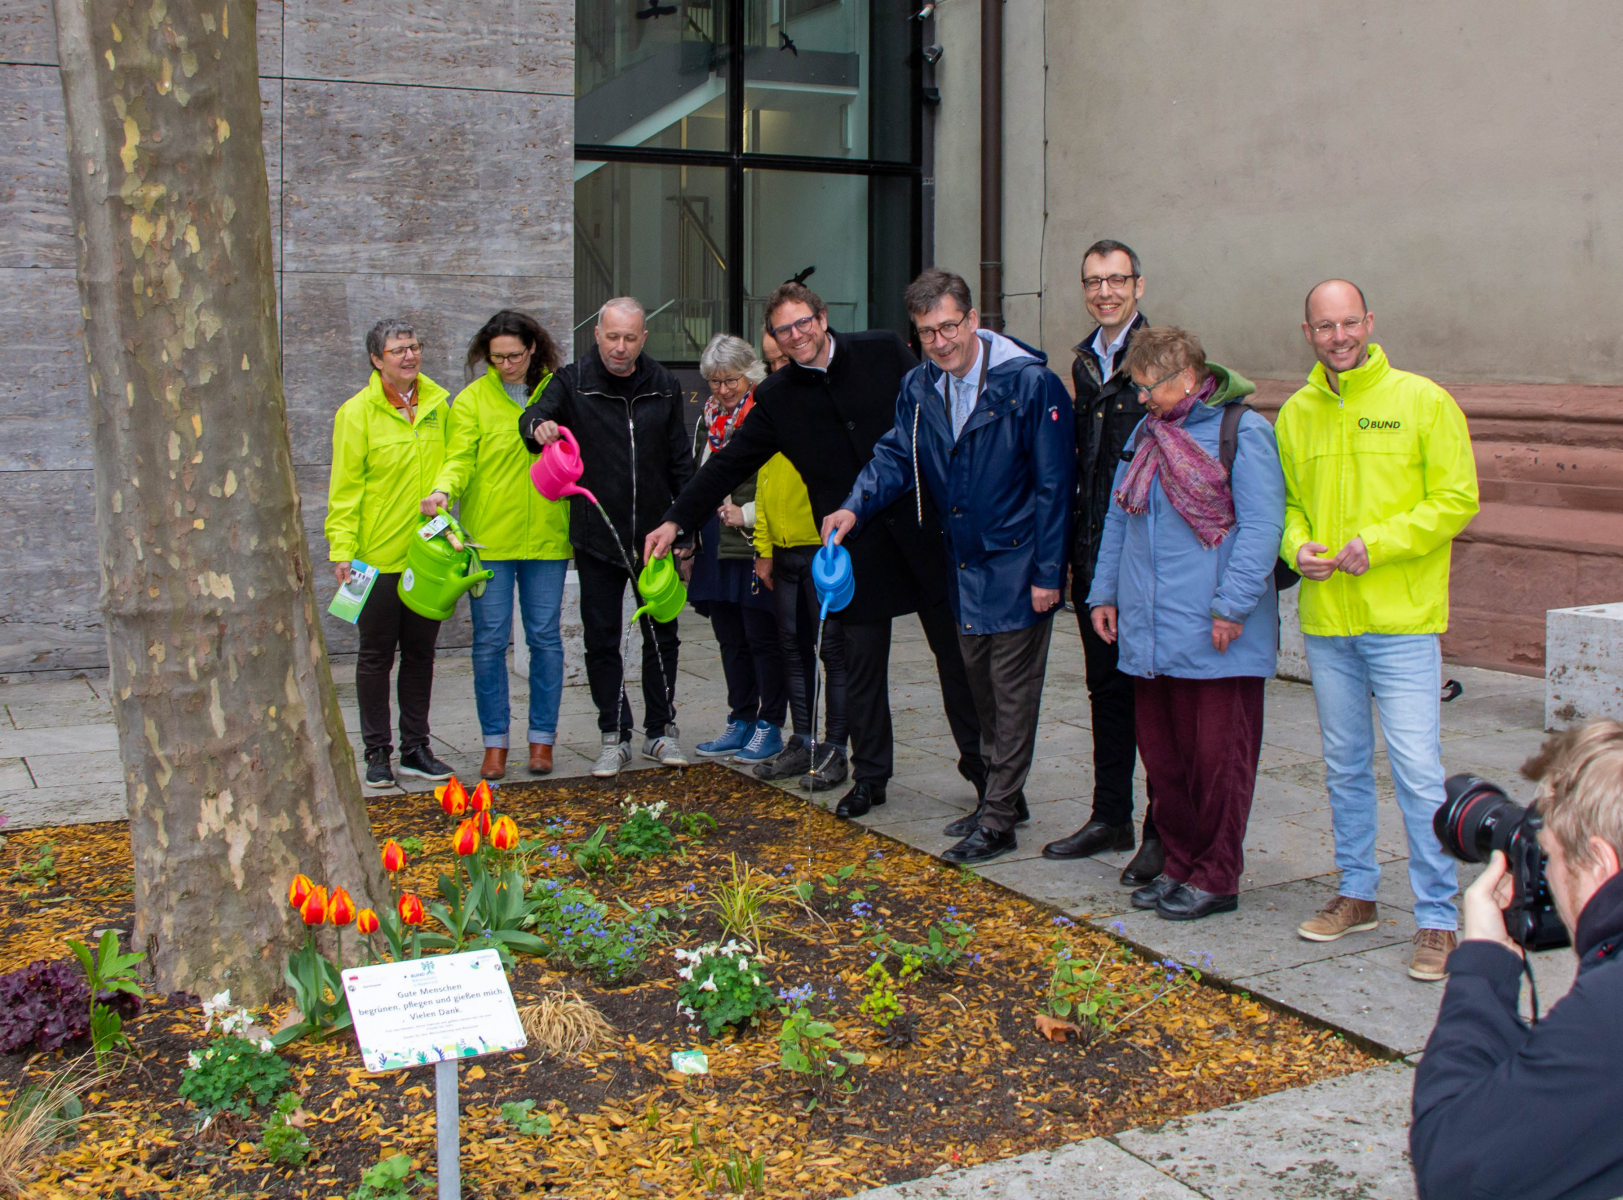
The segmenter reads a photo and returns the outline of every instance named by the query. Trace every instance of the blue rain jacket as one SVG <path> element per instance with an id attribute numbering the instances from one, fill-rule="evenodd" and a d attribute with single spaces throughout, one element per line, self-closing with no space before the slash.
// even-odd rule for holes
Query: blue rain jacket
<path id="1" fill-rule="evenodd" d="M 950 563 L 949 598 L 961 633 L 975 636 L 1029 628 L 1047 615 L 1032 610 L 1031 587 L 1063 589 L 1075 477 L 1075 437 L 1071 398 L 1040 352 L 1002 335 L 981 329 L 982 354 L 987 356 L 986 386 L 955 441 L 940 368 L 927 361 L 904 376 L 892 430 L 879 441 L 843 506 L 865 521 L 914 488 L 915 416 L 917 465 L 940 522 Z M 927 505 L 920 505 L 913 517 L 931 520 Z"/>
<path id="2" fill-rule="evenodd" d="M 1118 607 L 1119 669 L 1136 677 L 1170 676 L 1195 679 L 1275 675 L 1279 634 L 1278 601 L 1272 578 L 1284 522 L 1284 482 L 1272 425 L 1258 413 L 1242 414 L 1231 482 L 1238 526 L 1215 548 L 1203 548 L 1189 523 L 1172 507 L 1157 477 L 1151 488 L 1147 512 L 1130 516 L 1114 497 L 1124 482 L 1139 431 L 1130 438 L 1117 468 L 1097 568 L 1087 600 L 1089 610 L 1104 604 Z M 1218 458 L 1221 410 L 1255 391 L 1249 380 L 1209 362 L 1219 384 L 1213 398 L 1187 415 L 1184 427 L 1214 459 Z M 1212 647 L 1212 617 L 1243 623 L 1243 632 L 1221 654 Z"/>

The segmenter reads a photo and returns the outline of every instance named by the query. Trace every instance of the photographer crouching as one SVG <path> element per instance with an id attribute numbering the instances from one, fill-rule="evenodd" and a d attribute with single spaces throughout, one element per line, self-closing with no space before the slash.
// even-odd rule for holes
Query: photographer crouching
<path id="1" fill-rule="evenodd" d="M 1449 780 L 1449 801 L 1438 811 L 1434 826 L 1446 850 L 1465 861 L 1489 860 L 1486 870 L 1464 895 L 1464 939 L 1448 960 L 1449 978 L 1438 1019 L 1416 1073 L 1411 1153 L 1421 1200 L 1504 1197 L 1522 1200 L 1608 1200 L 1623 1195 L 1623 968 L 1617 965 L 1623 942 L 1623 723 L 1602 720 L 1551 738 L 1521 771 L 1540 783 L 1534 808 L 1523 811 L 1489 783 L 1462 776 Z M 1574 987 L 1540 1020 L 1529 1026 L 1517 1013 L 1525 950 L 1563 944 L 1568 932 L 1579 960 Z"/>

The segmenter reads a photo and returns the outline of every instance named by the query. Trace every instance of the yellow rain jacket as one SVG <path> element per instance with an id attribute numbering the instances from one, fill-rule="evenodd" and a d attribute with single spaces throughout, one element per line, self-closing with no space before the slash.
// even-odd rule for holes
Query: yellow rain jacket
<path id="1" fill-rule="evenodd" d="M 479 554 L 483 560 L 554 560 L 571 558 L 568 501 L 549 501 L 534 488 L 528 472 L 538 456 L 528 451 L 518 430 L 518 419 L 525 407 L 509 397 L 494 366 L 487 373 L 460 392 L 450 408 L 447 456 L 430 491 L 441 491 L 460 504 L 460 521 L 472 539 L 483 547 Z M 529 398 L 533 403 L 553 376 L 548 372 Z"/>
<path id="2" fill-rule="evenodd" d="M 757 557 L 770 557 L 774 545 L 786 547 L 815 546 L 821 543 L 803 479 L 790 461 L 781 454 L 775 454 L 759 471 L 756 478 L 754 544 Z"/>
<path id="3" fill-rule="evenodd" d="M 328 509 L 325 528 L 331 562 L 359 559 L 383 573 L 400 572 L 405 568 L 407 541 L 421 522 L 419 503 L 430 491 L 445 457 L 449 393 L 426 376 L 418 375 L 415 425 L 387 401 L 379 373 L 374 370 L 367 387 L 345 402 L 335 415 Z"/>
<path id="4" fill-rule="evenodd" d="M 1466 419 L 1453 398 L 1430 379 L 1392 368 L 1380 346 L 1371 343 L 1365 365 L 1340 374 L 1340 396 L 1329 388 L 1322 363 L 1315 365 L 1307 383 L 1282 406 L 1275 429 L 1287 489 L 1281 556 L 1293 567 L 1302 544 L 1320 542 L 1332 556 L 1354 537 L 1363 538 L 1371 568 L 1359 577 L 1338 571 L 1323 583 L 1302 579 L 1299 609 L 1303 633 L 1320 636 L 1439 633 L 1447 629 L 1451 543 L 1479 510 L 1477 476 Z"/>

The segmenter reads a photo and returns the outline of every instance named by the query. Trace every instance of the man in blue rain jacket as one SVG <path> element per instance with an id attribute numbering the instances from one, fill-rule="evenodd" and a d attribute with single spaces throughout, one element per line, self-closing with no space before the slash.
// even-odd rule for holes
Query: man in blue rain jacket
<path id="1" fill-rule="evenodd" d="M 880 440 L 841 509 L 824 520 L 824 535 L 861 537 L 861 523 L 910 491 L 921 478 L 934 503 L 951 563 L 949 596 L 978 717 L 989 774 L 984 800 L 974 814 L 948 826 L 946 832 L 962 839 L 942 855 L 948 862 L 981 863 L 1018 848 L 1014 826 L 1027 817 L 1023 786 L 1031 765 L 1052 622 L 1064 583 L 1075 472 L 1075 436 L 1071 400 L 1041 352 L 980 327 L 968 285 L 958 275 L 930 268 L 909 286 L 904 299 L 928 360 L 904 376 L 893 429 Z M 915 518 L 924 521 L 922 497 L 915 506 Z"/>

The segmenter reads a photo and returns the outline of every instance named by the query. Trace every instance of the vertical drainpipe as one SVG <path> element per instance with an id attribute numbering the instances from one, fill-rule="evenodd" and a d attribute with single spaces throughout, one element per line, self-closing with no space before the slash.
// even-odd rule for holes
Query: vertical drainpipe
<path id="1" fill-rule="evenodd" d="M 981 231 L 980 321 L 983 326 L 999 332 L 1004 326 L 1002 307 L 1003 283 L 1003 0 L 981 0 L 981 45 L 980 203 Z"/>

